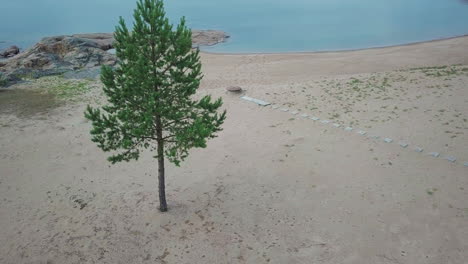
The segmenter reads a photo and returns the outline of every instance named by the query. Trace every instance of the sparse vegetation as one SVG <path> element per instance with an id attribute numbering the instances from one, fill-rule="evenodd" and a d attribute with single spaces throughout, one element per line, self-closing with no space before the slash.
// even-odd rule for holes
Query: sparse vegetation
<path id="1" fill-rule="evenodd" d="M 426 76 L 433 77 L 444 77 L 460 75 L 468 73 L 468 67 L 464 67 L 460 65 L 444 65 L 442 66 L 425 67 L 413 68 L 409 70 L 412 71 L 420 72 L 424 73 Z"/>
<path id="2" fill-rule="evenodd" d="M 430 188 L 426 190 L 426 193 L 429 195 L 434 195 L 435 192 L 439 190 L 436 188 Z"/>
<path id="3" fill-rule="evenodd" d="M 48 92 L 53 94 L 59 99 L 68 100 L 72 100 L 76 98 L 76 97 L 84 94 L 90 90 L 89 82 L 84 80 L 76 81 L 70 81 L 64 80 L 62 81 L 57 83 L 56 85 L 49 88 Z"/>
<path id="4" fill-rule="evenodd" d="M 3 73 L 0 72 L 0 87 L 3 87 L 7 85 L 7 81 L 3 74 Z"/>

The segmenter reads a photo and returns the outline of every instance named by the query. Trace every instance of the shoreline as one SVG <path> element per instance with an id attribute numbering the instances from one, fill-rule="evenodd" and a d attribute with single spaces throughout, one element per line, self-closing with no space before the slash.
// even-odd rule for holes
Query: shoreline
<path id="1" fill-rule="evenodd" d="M 463 263 L 468 256 L 464 246 L 468 244 L 468 213 L 466 202 L 468 198 L 468 147 L 468 37 L 401 46 L 329 53 L 224 55 L 200 53 L 203 76 L 195 97 L 222 98 L 228 116 L 218 137 L 208 143 L 207 148 L 194 150 L 180 168 L 168 163 L 168 192 L 169 210 L 165 215 L 158 212 L 157 178 L 152 155 L 143 152 L 138 162 L 110 166 L 104 153 L 90 140 L 90 123 L 82 116 L 87 106 L 106 103 L 100 79 L 51 77 L 15 84 L 13 92 L 0 92 L 0 166 L 0 263 L 305 263 L 412 263 L 416 264 Z M 241 86 L 247 96 L 273 103 L 272 107 L 260 107 L 226 91 L 228 86 Z M 465 64 L 456 67 L 401 70 L 405 67 Z"/>
<path id="2" fill-rule="evenodd" d="M 384 46 L 380 46 L 364 48 L 353 49 L 337 50 L 311 51 L 302 51 L 280 52 L 251 52 L 253 53 L 245 52 L 236 53 L 226 52 L 212 52 L 208 51 L 200 50 L 200 53 L 212 55 L 220 55 L 224 56 L 229 55 L 239 55 L 243 56 L 254 55 L 307 55 L 311 54 L 342 53 L 356 52 L 361 51 L 376 50 L 402 47 L 413 46 L 422 44 L 439 42 L 451 40 L 458 39 L 468 38 L 468 32 L 467 34 L 456 36 L 444 38 L 440 38 L 431 40 L 423 41 L 412 42 L 404 44 L 400 44 Z M 224 42 L 222 42 L 211 46 L 215 46 Z"/>

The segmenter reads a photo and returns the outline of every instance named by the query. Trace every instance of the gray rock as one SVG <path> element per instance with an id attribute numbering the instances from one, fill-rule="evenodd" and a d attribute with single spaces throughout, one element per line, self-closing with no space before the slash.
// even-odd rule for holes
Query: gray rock
<path id="1" fill-rule="evenodd" d="M 400 142 L 399 145 L 403 148 L 409 147 L 408 146 L 408 144 L 404 142 Z"/>
<path id="2" fill-rule="evenodd" d="M 71 71 L 67 72 L 63 74 L 63 77 L 67 79 L 96 79 L 100 77 L 101 69 L 101 67 L 93 67 L 95 68 L 83 69 L 85 70 Z"/>
<path id="3" fill-rule="evenodd" d="M 306 118 L 310 115 L 307 114 L 301 114 L 301 117 Z"/>
<path id="4" fill-rule="evenodd" d="M 283 109 L 279 109 L 284 112 L 288 112 L 290 110 L 287 108 L 281 108 Z"/>
<path id="5" fill-rule="evenodd" d="M 115 41 L 113 33 L 91 33 L 89 34 L 83 34 L 67 35 L 48 37 L 44 38 L 30 49 L 11 58 L 0 61 L 0 72 L 8 82 L 13 82 L 18 81 L 25 76 L 32 78 L 38 78 L 43 76 L 61 74 L 71 71 L 88 69 L 104 65 L 113 66 L 117 64 L 117 57 L 109 51 L 113 50 Z M 192 40 L 194 46 L 207 45 L 213 45 L 224 41 L 229 37 L 225 32 L 212 30 L 192 30 Z M 5 53 L 8 55 L 16 52 L 16 49 Z M 5 55 L 3 51 L 1 55 Z"/>
<path id="6" fill-rule="evenodd" d="M 468 167 L 468 162 L 465 162 L 464 165 L 466 167 Z"/>
<path id="7" fill-rule="evenodd" d="M 241 87 L 237 86 L 229 86 L 231 87 L 227 87 L 226 90 L 229 92 L 236 93 L 240 93 L 244 90 Z"/>
<path id="8" fill-rule="evenodd" d="M 436 158 L 440 156 L 440 153 L 436 152 L 431 152 L 428 154 Z"/>
<path id="9" fill-rule="evenodd" d="M 415 151 L 419 153 L 423 152 L 424 149 L 420 147 L 416 147 L 415 150 Z"/>
<path id="10" fill-rule="evenodd" d="M 316 121 L 321 120 L 317 117 L 310 117 L 311 120 Z"/>
<path id="11" fill-rule="evenodd" d="M 114 45 L 115 39 L 113 33 L 90 33 L 88 34 L 78 34 L 72 35 L 72 37 L 81 39 L 85 39 L 90 41 L 94 43 L 99 48 L 105 51 L 109 50 L 114 49 Z"/>
<path id="12" fill-rule="evenodd" d="M 386 143 L 392 143 L 393 141 L 393 139 L 387 138 L 385 138 L 384 141 Z"/>
<path id="13" fill-rule="evenodd" d="M 107 65 L 114 66 L 117 62 L 117 58 L 113 55 L 106 52 L 113 42 L 113 38 L 112 34 L 107 34 L 100 33 L 96 34 L 83 34 L 67 36 L 60 36 L 43 38 L 41 41 L 26 51 L 1 63 L 0 70 L 4 74 L 8 81 L 20 80 L 24 76 L 35 78 L 44 76 L 64 73 L 69 71 L 86 69 Z"/>
<path id="14" fill-rule="evenodd" d="M 339 128 L 341 125 L 337 123 L 334 123 L 333 125 L 334 127 Z"/>
<path id="15" fill-rule="evenodd" d="M 12 46 L 0 52 L 0 58 L 7 58 L 12 57 L 18 54 L 19 54 L 20 50 L 19 47 L 15 46 Z"/>
<path id="16" fill-rule="evenodd" d="M 354 129 L 351 127 L 347 127 L 343 130 L 347 131 L 351 131 Z"/>
<path id="17" fill-rule="evenodd" d="M 328 120 L 322 120 L 321 123 L 326 124 L 328 124 L 332 121 Z"/>
<path id="18" fill-rule="evenodd" d="M 207 46 L 212 46 L 221 43 L 226 42 L 230 37 L 226 32 L 215 30 L 192 30 L 192 39 L 193 45 L 194 47 Z"/>
<path id="19" fill-rule="evenodd" d="M 296 115 L 300 112 L 297 111 L 294 111 L 290 112 L 291 114 Z"/>
<path id="20" fill-rule="evenodd" d="M 365 131 L 360 130 L 359 132 L 358 130 L 358 134 L 362 135 L 366 135 L 368 133 Z"/>
<path id="21" fill-rule="evenodd" d="M 116 53 L 116 49 L 110 49 L 106 51 L 109 53 L 115 55 Z"/>
<path id="22" fill-rule="evenodd" d="M 445 156 L 445 159 L 453 163 L 457 160 L 456 157 L 451 156 L 447 156 L 446 158 Z"/>

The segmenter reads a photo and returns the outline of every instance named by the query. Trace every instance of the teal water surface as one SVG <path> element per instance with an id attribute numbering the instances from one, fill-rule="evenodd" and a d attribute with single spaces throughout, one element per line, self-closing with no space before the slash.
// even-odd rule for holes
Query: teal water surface
<path id="1" fill-rule="evenodd" d="M 179 18 L 185 15 L 191 28 L 204 29 L 217 29 L 227 31 L 232 37 L 227 43 L 203 49 L 208 51 L 236 53 L 245 52 L 288 52 L 356 49 L 403 44 L 457 36 L 468 34 L 468 1 L 462 0 L 283 0 L 167 0 L 166 10 L 173 23 L 177 23 Z M 23 48 L 30 46 L 45 36 L 65 34 L 96 32 L 112 32 L 120 15 L 130 22 L 135 4 L 133 0 L 0 0 L 0 48 L 16 43 Z"/>

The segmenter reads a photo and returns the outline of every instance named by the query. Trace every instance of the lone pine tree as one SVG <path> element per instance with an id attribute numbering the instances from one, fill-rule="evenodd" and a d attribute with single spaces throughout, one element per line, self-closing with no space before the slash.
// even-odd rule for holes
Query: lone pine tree
<path id="1" fill-rule="evenodd" d="M 165 158 L 178 166 L 188 155 L 188 150 L 195 147 L 206 148 L 207 139 L 216 137 L 216 132 L 220 131 L 227 112 L 217 113 L 222 104 L 222 99 L 212 100 L 209 95 L 197 100 L 191 98 L 199 87 L 202 78 L 199 51 L 192 49 L 191 31 L 185 24 L 185 18 L 181 19 L 180 23 L 175 30 L 166 17 L 162 0 L 138 0 L 134 15 L 133 32 L 129 31 L 123 19 L 121 17 L 115 33 L 115 48 L 119 63 L 114 69 L 106 66 L 102 67 L 101 79 L 104 85 L 103 89 L 109 103 L 100 109 L 88 106 L 84 116 L 92 122 L 91 136 L 93 141 L 105 152 L 112 151 L 113 153 L 108 159 L 112 164 L 123 161 L 137 160 L 142 150 L 149 149 L 156 152 L 154 158 L 158 160 L 158 170 L 160 211 L 167 211 L 165 192 Z"/>

